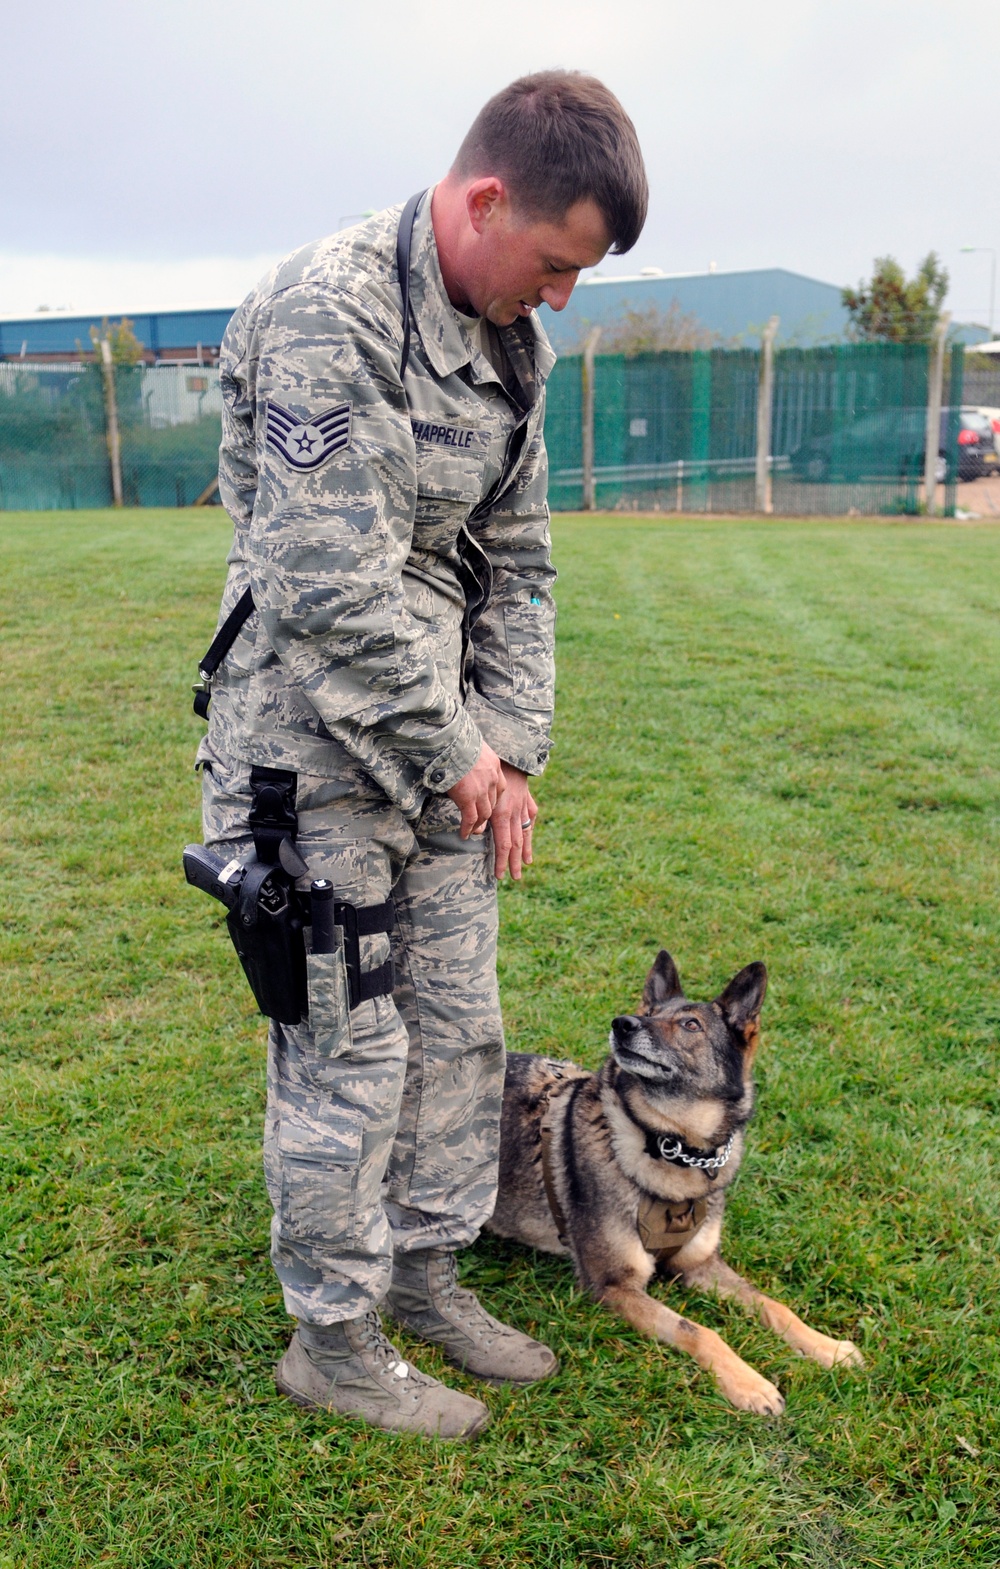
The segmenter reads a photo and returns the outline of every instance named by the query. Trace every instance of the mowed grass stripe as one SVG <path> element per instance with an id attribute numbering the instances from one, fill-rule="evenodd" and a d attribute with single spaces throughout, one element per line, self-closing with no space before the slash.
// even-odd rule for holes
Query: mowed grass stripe
<path id="1" fill-rule="evenodd" d="M 467 1257 L 466 1272 L 491 1307 L 556 1346 L 562 1374 L 539 1391 L 488 1392 L 495 1425 L 467 1452 L 366 1432 L 292 1409 L 274 1396 L 270 1375 L 289 1328 L 266 1258 L 268 1215 L 259 1162 L 264 1033 L 210 902 L 182 885 L 178 849 L 199 830 L 189 685 L 214 623 L 229 528 L 218 512 L 145 512 L 4 516 L 2 929 L 3 985 L 0 1139 L 5 1330 L 0 1398 L 0 1565 L 274 1566 L 532 1569 L 537 1565 L 992 1565 L 996 1559 L 998 877 L 1000 530 L 907 524 L 556 519 L 560 653 L 557 746 L 541 783 L 537 862 L 522 887 L 503 891 L 502 984 L 510 1045 L 599 1063 L 612 1015 L 632 1006 L 658 946 L 671 948 L 692 995 L 710 995 L 751 958 L 769 964 L 757 1117 L 727 1223 L 731 1261 L 821 1329 L 858 1339 L 870 1363 L 863 1374 L 823 1373 L 729 1307 L 657 1286 L 779 1383 L 790 1406 L 778 1424 L 735 1414 L 681 1355 L 645 1342 L 576 1293 L 565 1265 L 486 1240 Z M 444 1362 L 401 1336 L 401 1348 L 439 1375 Z"/>

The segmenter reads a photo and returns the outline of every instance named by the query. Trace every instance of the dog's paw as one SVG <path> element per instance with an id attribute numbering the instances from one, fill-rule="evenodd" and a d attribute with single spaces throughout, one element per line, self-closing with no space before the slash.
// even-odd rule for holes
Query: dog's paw
<path id="1" fill-rule="evenodd" d="M 737 1369 L 727 1369 L 723 1372 L 716 1371 L 716 1378 L 722 1392 L 735 1407 L 763 1415 L 779 1416 L 785 1410 L 785 1400 L 776 1386 L 744 1363 Z"/>
<path id="2" fill-rule="evenodd" d="M 831 1366 L 846 1366 L 858 1368 L 863 1368 L 865 1363 L 862 1353 L 852 1342 L 845 1340 L 834 1343 L 834 1357 Z"/>
<path id="3" fill-rule="evenodd" d="M 816 1343 L 807 1354 L 826 1368 L 843 1367 L 863 1368 L 865 1364 L 862 1354 L 854 1344 L 847 1340 L 838 1341 L 826 1336 L 818 1336 Z"/>

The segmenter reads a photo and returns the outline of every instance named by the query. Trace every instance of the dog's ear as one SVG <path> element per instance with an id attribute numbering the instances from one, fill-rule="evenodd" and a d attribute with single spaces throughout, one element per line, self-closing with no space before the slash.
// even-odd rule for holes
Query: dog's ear
<path id="1" fill-rule="evenodd" d="M 716 1001 L 728 1025 L 740 1035 L 747 1046 L 753 1045 L 757 1037 L 759 1018 L 767 986 L 767 973 L 765 965 L 760 962 L 754 962 L 743 969 L 731 980 Z"/>
<path id="2" fill-rule="evenodd" d="M 665 950 L 661 949 L 647 977 L 639 1010 L 639 1014 L 649 1014 L 654 1012 L 672 998 L 685 995 L 676 966 L 670 954 Z"/>

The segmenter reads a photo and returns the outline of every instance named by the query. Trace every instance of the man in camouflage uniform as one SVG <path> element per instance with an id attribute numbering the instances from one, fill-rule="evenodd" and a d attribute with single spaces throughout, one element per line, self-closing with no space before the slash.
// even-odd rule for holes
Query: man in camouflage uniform
<path id="1" fill-rule="evenodd" d="M 250 857 L 251 766 L 293 775 L 297 846 L 312 876 L 331 879 L 339 898 L 364 909 L 393 898 L 395 990 L 348 1007 L 343 953 L 308 953 L 309 1023 L 270 1026 L 264 1168 L 273 1209 L 272 1258 L 297 1330 L 277 1372 L 278 1388 L 298 1402 L 440 1436 L 470 1437 L 487 1423 L 486 1407 L 408 1366 L 381 1331 L 377 1305 L 483 1378 L 528 1383 L 555 1370 L 550 1350 L 492 1318 L 455 1280 L 455 1250 L 472 1242 L 494 1206 L 504 1051 L 496 978 L 496 878 L 528 861 L 535 808 L 527 779 L 544 768 L 553 703 L 553 606 L 542 416 L 552 353 L 533 310 L 542 300 L 561 310 L 582 268 L 634 243 L 645 215 L 645 179 L 632 125 L 609 91 L 591 78 L 551 71 L 513 84 L 483 109 L 447 178 L 417 204 L 410 234 L 408 323 L 397 262 L 398 207 L 299 251 L 274 269 L 234 315 L 222 351 L 221 495 L 235 525 L 222 619 L 250 586 L 255 607 L 213 681 L 209 732 L 203 744 L 205 844 Z M 377 973 L 390 951 L 388 936 L 361 937 L 362 969 Z"/>

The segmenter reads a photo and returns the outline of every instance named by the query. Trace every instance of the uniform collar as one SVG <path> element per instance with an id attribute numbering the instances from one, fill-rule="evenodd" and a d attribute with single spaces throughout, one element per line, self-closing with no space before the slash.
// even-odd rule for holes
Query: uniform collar
<path id="1" fill-rule="evenodd" d="M 431 215 L 430 191 L 417 212 L 413 230 L 411 273 L 411 298 L 413 314 L 424 352 L 436 374 L 440 376 L 450 375 L 465 365 L 470 365 L 477 382 L 500 381 L 494 368 L 481 352 L 474 332 L 469 330 L 447 296 L 441 272 Z M 537 311 L 528 320 L 532 336 L 530 343 L 538 383 L 543 385 L 555 362 L 556 356 L 537 318 Z"/>

